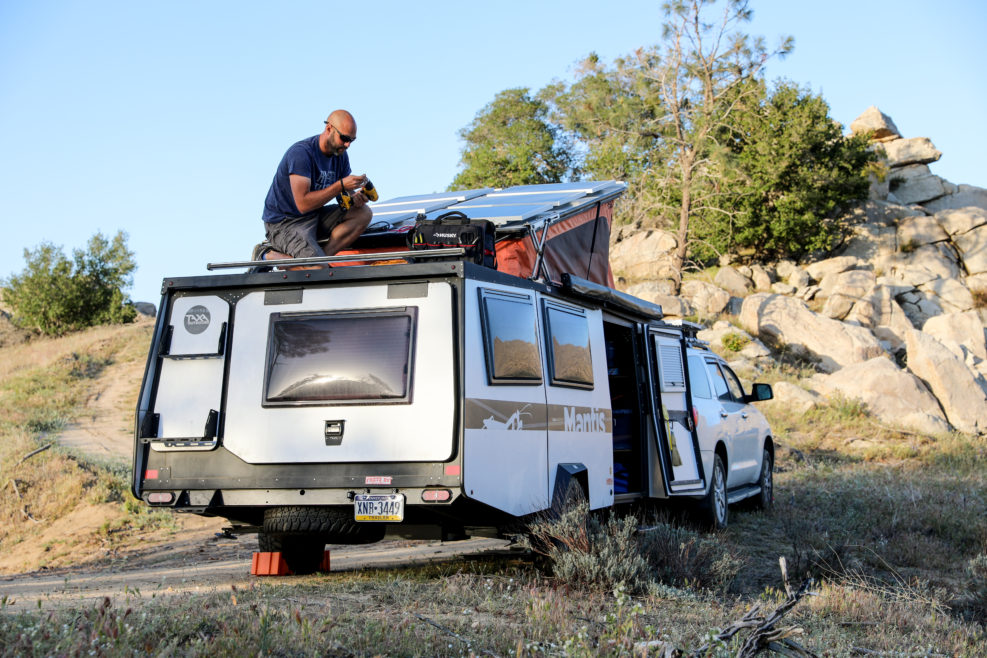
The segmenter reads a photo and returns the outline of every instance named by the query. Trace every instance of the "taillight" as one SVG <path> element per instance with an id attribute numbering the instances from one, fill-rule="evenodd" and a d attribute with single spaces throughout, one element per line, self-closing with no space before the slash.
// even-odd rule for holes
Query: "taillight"
<path id="1" fill-rule="evenodd" d="M 158 469 L 147 469 L 145 472 L 145 479 L 158 479 L 159 475 Z"/>
<path id="2" fill-rule="evenodd" d="M 169 504 L 173 502 L 174 498 L 174 494 L 171 492 L 153 492 L 148 494 L 147 498 L 147 502 L 151 504 Z"/>
<path id="3" fill-rule="evenodd" d="M 425 502 L 442 502 L 450 500 L 452 491 L 445 489 L 427 489 L 422 492 L 421 498 Z"/>

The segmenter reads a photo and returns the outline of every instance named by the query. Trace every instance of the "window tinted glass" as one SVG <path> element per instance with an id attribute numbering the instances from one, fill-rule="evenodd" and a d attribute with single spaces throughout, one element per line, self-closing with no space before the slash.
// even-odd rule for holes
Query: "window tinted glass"
<path id="1" fill-rule="evenodd" d="M 733 371 L 728 366 L 721 366 L 726 377 L 727 384 L 735 401 L 742 402 L 745 395 L 739 379 Z"/>
<path id="2" fill-rule="evenodd" d="M 272 315 L 269 343 L 265 401 L 269 403 L 348 401 L 399 401 L 408 399 L 414 308 L 396 313 L 379 313 L 363 315 L 345 314 L 322 316 L 288 316 Z"/>
<path id="3" fill-rule="evenodd" d="M 531 298 L 488 293 L 481 295 L 488 380 L 491 383 L 521 383 L 536 384 L 542 382 L 542 369 L 538 349 L 534 306 Z"/>
<path id="4" fill-rule="evenodd" d="M 688 360 L 689 370 L 689 379 L 692 393 L 695 398 L 710 399 L 711 395 L 710 386 L 707 377 L 704 363 L 701 358 L 689 356 Z"/>
<path id="5" fill-rule="evenodd" d="M 716 397 L 722 401 L 732 401 L 733 399 L 730 393 L 728 385 L 724 376 L 716 363 L 712 361 L 706 362 L 709 366 L 708 371 L 712 380 L 713 387 Z"/>
<path id="6" fill-rule="evenodd" d="M 593 374 L 587 318 L 583 314 L 548 305 L 546 311 L 549 345 L 551 355 L 552 377 L 552 384 L 591 387 L 593 383 Z"/>

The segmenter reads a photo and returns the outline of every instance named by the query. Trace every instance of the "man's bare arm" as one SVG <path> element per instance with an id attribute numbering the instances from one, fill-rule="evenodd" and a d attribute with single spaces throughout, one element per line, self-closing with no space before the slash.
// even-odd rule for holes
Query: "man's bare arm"
<path id="1" fill-rule="evenodd" d="M 352 175 L 335 182 L 321 190 L 311 190 L 311 179 L 300 175 L 290 174 L 289 179 L 295 203 L 300 213 L 304 214 L 317 209 L 325 205 L 342 193 L 344 189 L 349 190 L 360 189 L 366 182 L 366 176 L 358 176 Z"/>

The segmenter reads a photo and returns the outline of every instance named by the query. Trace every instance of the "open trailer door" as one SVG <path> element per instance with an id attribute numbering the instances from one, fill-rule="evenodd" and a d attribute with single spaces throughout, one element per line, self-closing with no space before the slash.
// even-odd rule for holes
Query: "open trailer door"
<path id="1" fill-rule="evenodd" d="M 688 399 L 687 379 L 684 357 L 684 345 L 681 334 L 651 329 L 649 333 L 650 350 L 649 365 L 653 377 L 655 433 L 660 461 L 669 493 L 676 494 L 692 491 L 703 491 L 705 487 L 699 453 L 699 447 Z"/>

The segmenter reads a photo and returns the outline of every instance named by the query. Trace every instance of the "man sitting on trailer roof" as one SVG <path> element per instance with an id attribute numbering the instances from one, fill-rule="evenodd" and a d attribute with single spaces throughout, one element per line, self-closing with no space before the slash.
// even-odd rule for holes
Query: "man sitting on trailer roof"
<path id="1" fill-rule="evenodd" d="M 348 111 L 337 109 L 328 116 L 323 133 L 302 140 L 291 146 L 280 161 L 266 198 L 262 217 L 265 224 L 267 239 L 253 249 L 252 260 L 332 256 L 352 243 L 369 225 L 372 213 L 362 189 L 367 182 L 366 175 L 352 175 L 347 150 L 356 138 L 357 130 L 354 118 Z M 353 204 L 346 210 L 340 205 L 340 197 L 348 192 Z"/>

